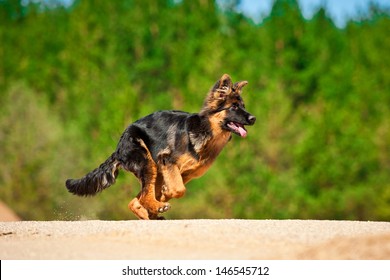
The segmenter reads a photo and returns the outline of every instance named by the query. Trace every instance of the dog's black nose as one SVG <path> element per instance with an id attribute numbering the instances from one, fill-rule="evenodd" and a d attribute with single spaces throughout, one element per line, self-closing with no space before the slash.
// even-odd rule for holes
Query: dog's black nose
<path id="1" fill-rule="evenodd" d="M 256 117 L 252 115 L 251 114 L 248 118 L 248 122 L 252 125 L 255 123 L 256 119 Z"/>

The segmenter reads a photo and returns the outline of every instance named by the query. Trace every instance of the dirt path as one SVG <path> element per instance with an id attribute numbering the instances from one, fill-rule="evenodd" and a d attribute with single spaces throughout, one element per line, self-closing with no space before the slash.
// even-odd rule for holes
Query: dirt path
<path id="1" fill-rule="evenodd" d="M 390 260 L 390 222 L 331 221 L 301 220 L 172 220 L 170 221 L 94 221 L 0 222 L 0 259 L 385 259 Z"/>

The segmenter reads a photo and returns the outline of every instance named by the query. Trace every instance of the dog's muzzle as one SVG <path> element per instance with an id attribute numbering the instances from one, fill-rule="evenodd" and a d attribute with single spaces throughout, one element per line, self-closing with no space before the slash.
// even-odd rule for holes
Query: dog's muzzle
<path id="1" fill-rule="evenodd" d="M 256 117 L 252 115 L 251 115 L 246 119 L 248 120 L 248 124 L 251 125 L 253 125 L 255 123 L 256 119 Z"/>

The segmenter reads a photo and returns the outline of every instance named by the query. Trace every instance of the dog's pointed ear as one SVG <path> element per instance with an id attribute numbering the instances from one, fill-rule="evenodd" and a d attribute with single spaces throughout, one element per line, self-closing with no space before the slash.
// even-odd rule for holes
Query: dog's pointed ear
<path id="1" fill-rule="evenodd" d="M 242 88 L 248 84 L 248 81 L 238 81 L 240 82 L 236 82 L 233 86 L 234 93 L 235 92 L 239 94 L 241 94 L 242 90 Z"/>
<path id="2" fill-rule="evenodd" d="M 233 84 L 231 78 L 228 74 L 225 74 L 217 81 L 212 89 L 212 93 L 214 98 L 217 99 L 224 99 L 231 93 L 233 86 Z"/>

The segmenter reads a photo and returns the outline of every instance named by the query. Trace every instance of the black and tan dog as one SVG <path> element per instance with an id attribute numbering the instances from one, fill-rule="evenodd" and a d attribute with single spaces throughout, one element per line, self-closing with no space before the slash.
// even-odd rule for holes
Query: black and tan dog
<path id="1" fill-rule="evenodd" d="M 186 192 L 185 184 L 194 178 L 202 176 L 211 165 L 234 133 L 242 137 L 246 137 L 247 133 L 244 125 L 254 125 L 256 118 L 245 110 L 244 102 L 241 96 L 242 89 L 248 81 L 241 81 L 233 84 L 229 75 L 225 74 L 216 83 L 207 96 L 200 112 L 192 114 L 179 111 L 158 111 L 135 122 L 126 129 L 120 139 L 115 152 L 103 163 L 97 168 L 80 179 L 70 179 L 66 181 L 66 187 L 71 193 L 82 196 L 94 195 L 115 183 L 116 178 L 120 169 L 132 172 L 139 180 L 142 187 L 140 193 L 129 203 L 128 207 L 139 219 L 159 219 L 158 214 L 163 213 L 170 209 L 168 201 L 172 198 L 181 198 Z"/>

